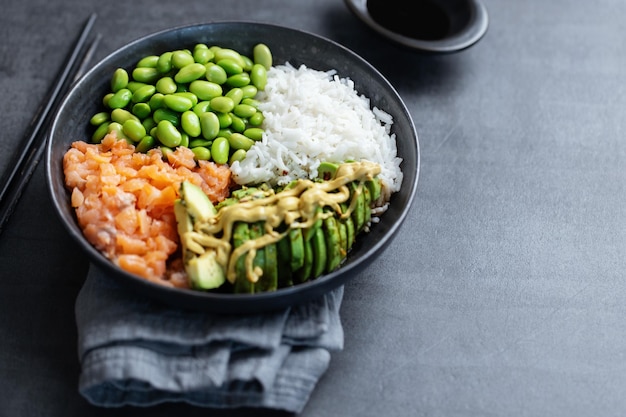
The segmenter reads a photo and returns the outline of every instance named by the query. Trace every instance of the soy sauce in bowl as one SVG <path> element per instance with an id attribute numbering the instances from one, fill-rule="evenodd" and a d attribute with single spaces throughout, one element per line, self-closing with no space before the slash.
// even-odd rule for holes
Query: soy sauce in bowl
<path id="1" fill-rule="evenodd" d="M 392 31 L 415 39 L 432 40 L 436 40 L 444 38 L 450 32 L 450 19 L 447 13 L 437 4 L 427 0 L 417 1 L 412 3 L 408 2 L 389 0 L 367 0 L 367 9 L 373 20 Z"/>

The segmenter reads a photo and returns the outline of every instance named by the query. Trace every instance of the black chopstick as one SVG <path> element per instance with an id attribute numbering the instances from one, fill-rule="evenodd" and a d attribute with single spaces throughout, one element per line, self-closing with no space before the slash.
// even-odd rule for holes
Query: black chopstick
<path id="1" fill-rule="evenodd" d="M 30 179 L 43 153 L 46 141 L 45 128 L 50 124 L 50 116 L 58 105 L 58 102 L 84 69 L 86 62 L 92 55 L 99 37 L 93 41 L 87 53 L 85 50 L 90 33 L 94 25 L 97 16 L 94 12 L 87 20 L 63 68 L 57 76 L 56 81 L 44 99 L 31 122 L 24 138 L 21 142 L 22 146 L 10 162 L 0 184 L 0 234 L 3 230 L 21 196 L 23 190 Z M 82 57 L 82 64 L 77 68 L 77 62 Z"/>

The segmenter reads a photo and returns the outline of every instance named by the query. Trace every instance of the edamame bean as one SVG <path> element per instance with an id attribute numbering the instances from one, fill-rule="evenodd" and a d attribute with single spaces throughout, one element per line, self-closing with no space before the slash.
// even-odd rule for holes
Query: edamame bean
<path id="1" fill-rule="evenodd" d="M 230 59 L 234 61 L 243 68 L 245 65 L 245 63 L 240 54 L 240 53 L 232 49 L 226 48 L 218 48 L 214 50 L 214 62 L 218 62 L 224 59 Z"/>
<path id="2" fill-rule="evenodd" d="M 109 104 L 108 104 L 110 100 L 114 95 L 114 93 L 110 92 L 112 93 L 108 93 L 103 97 L 102 101 L 102 103 L 105 107 L 109 107 Z"/>
<path id="3" fill-rule="evenodd" d="M 199 100 L 210 100 L 215 97 L 221 96 L 223 92 L 222 86 L 214 82 L 202 80 L 195 80 L 190 83 L 189 87 L 189 91 L 196 95 Z"/>
<path id="4" fill-rule="evenodd" d="M 157 123 L 152 117 L 147 117 L 141 121 L 143 123 L 142 124 L 146 130 L 146 132 L 151 132 L 152 129 L 156 127 Z"/>
<path id="5" fill-rule="evenodd" d="M 244 104 L 239 104 L 235 106 L 234 106 L 233 110 L 232 110 L 234 114 L 244 119 L 247 119 L 256 113 L 256 108 L 250 105 Z"/>
<path id="6" fill-rule="evenodd" d="M 160 74 L 157 68 L 151 67 L 136 67 L 132 72 L 132 76 L 135 81 L 151 84 L 155 83 L 160 76 Z"/>
<path id="7" fill-rule="evenodd" d="M 169 120 L 162 120 L 158 122 L 156 130 L 157 139 L 164 145 L 170 148 L 173 148 L 179 145 L 182 139 L 181 133 L 178 130 Z"/>
<path id="8" fill-rule="evenodd" d="M 107 103 L 110 108 L 113 109 L 123 108 L 129 104 L 132 98 L 133 93 L 129 89 L 123 88 L 113 94 L 110 98 Z"/>
<path id="9" fill-rule="evenodd" d="M 243 87 L 249 84 L 250 84 L 251 80 L 250 76 L 247 72 L 242 72 L 242 73 L 229 76 L 226 80 L 226 84 L 230 86 L 231 87 Z"/>
<path id="10" fill-rule="evenodd" d="M 242 149 L 238 149 L 234 152 L 233 152 L 229 160 L 229 164 L 232 165 L 234 162 L 238 161 L 240 162 L 244 160 L 247 154 L 246 150 Z"/>
<path id="11" fill-rule="evenodd" d="M 156 68 L 161 73 L 168 73 L 172 68 L 172 52 L 167 51 L 161 54 L 159 57 Z"/>
<path id="12" fill-rule="evenodd" d="M 134 91 L 131 100 L 133 103 L 137 103 L 146 102 L 155 94 L 156 90 L 155 86 L 147 84 Z"/>
<path id="13" fill-rule="evenodd" d="M 232 59 L 225 58 L 227 59 L 222 59 L 216 62 L 216 64 L 223 68 L 225 68 L 224 69 L 228 75 L 232 75 L 239 74 L 243 72 L 243 67 L 236 62 Z"/>
<path id="14" fill-rule="evenodd" d="M 227 139 L 231 148 L 239 150 L 237 149 L 249 150 L 254 143 L 255 142 L 251 138 L 247 137 L 240 133 L 235 132 L 230 135 Z"/>
<path id="15" fill-rule="evenodd" d="M 150 107 L 147 103 L 135 103 L 131 109 L 131 113 L 138 117 L 141 121 L 145 119 L 150 115 L 152 111 Z"/>
<path id="16" fill-rule="evenodd" d="M 207 160 L 207 161 L 211 159 L 211 153 L 209 149 L 205 147 L 200 146 L 198 147 L 191 148 L 191 150 L 194 154 L 196 160 Z"/>
<path id="17" fill-rule="evenodd" d="M 156 92 L 150 99 L 148 103 L 152 110 L 154 111 L 164 106 L 163 102 L 164 94 Z"/>
<path id="18" fill-rule="evenodd" d="M 230 97 L 224 96 L 218 96 L 220 97 L 215 97 L 210 100 L 210 106 L 212 111 L 224 113 L 228 113 L 233 110 L 235 106 L 233 101 Z"/>
<path id="19" fill-rule="evenodd" d="M 198 115 L 192 111 L 189 110 L 184 112 L 181 116 L 181 126 L 184 131 L 191 137 L 199 137 L 202 132 L 201 130 L 200 119 Z"/>
<path id="20" fill-rule="evenodd" d="M 214 55 L 205 44 L 198 44 L 194 47 L 193 56 L 196 63 L 205 64 L 213 59 Z"/>
<path id="21" fill-rule="evenodd" d="M 220 66 L 212 62 L 210 62 L 205 65 L 206 69 L 205 77 L 208 81 L 213 82 L 219 85 L 221 85 L 225 83 L 228 77 L 226 71 Z"/>
<path id="22" fill-rule="evenodd" d="M 254 107 L 258 110 L 260 102 L 258 100 L 251 98 L 245 98 L 240 102 L 243 104 L 245 104 L 250 105 Z"/>
<path id="23" fill-rule="evenodd" d="M 206 71 L 206 67 L 202 64 L 194 62 L 180 69 L 176 74 L 174 78 L 177 83 L 189 83 L 195 80 L 199 79 L 205 75 Z"/>
<path id="24" fill-rule="evenodd" d="M 190 139 L 188 134 L 184 132 L 180 132 L 181 134 L 181 141 L 178 146 L 189 147 L 189 145 Z"/>
<path id="25" fill-rule="evenodd" d="M 259 64 L 255 64 L 250 72 L 250 78 L 252 83 L 258 90 L 263 91 L 267 83 L 267 71 L 263 65 Z"/>
<path id="26" fill-rule="evenodd" d="M 241 89 L 243 93 L 242 99 L 254 98 L 258 92 L 258 89 L 252 84 L 248 84 L 248 85 L 241 87 Z"/>
<path id="27" fill-rule="evenodd" d="M 232 122 L 232 117 L 227 113 L 217 113 L 218 118 L 220 126 L 221 130 L 230 126 Z"/>
<path id="28" fill-rule="evenodd" d="M 153 112 L 153 118 L 157 124 L 162 120 L 166 120 L 173 124 L 174 126 L 178 126 L 180 124 L 179 115 L 175 112 L 167 108 L 159 108 Z"/>
<path id="29" fill-rule="evenodd" d="M 241 55 L 242 58 L 244 62 L 243 70 L 249 72 L 252 68 L 254 64 L 254 62 L 249 57 L 245 55 Z"/>
<path id="30" fill-rule="evenodd" d="M 125 109 L 121 108 L 117 108 L 112 111 L 110 115 L 112 121 L 117 123 L 122 124 L 127 121 L 127 120 L 132 119 L 139 121 L 138 117 L 134 115 L 129 111 Z"/>
<path id="31" fill-rule="evenodd" d="M 212 140 L 196 139 L 192 139 L 194 140 L 190 140 L 189 146 L 190 148 L 201 147 L 210 147 L 213 141 Z"/>
<path id="32" fill-rule="evenodd" d="M 198 102 L 198 97 L 194 94 L 193 93 L 188 91 L 183 91 L 185 92 L 177 92 L 173 94 L 175 95 L 187 98 L 188 99 L 192 102 L 192 106 L 195 106 Z"/>
<path id="33" fill-rule="evenodd" d="M 221 137 L 217 137 L 213 142 L 211 146 L 211 156 L 214 162 L 218 164 L 224 164 L 228 163 L 230 146 L 228 139 Z"/>
<path id="34" fill-rule="evenodd" d="M 222 128 L 224 129 L 220 129 L 217 136 L 221 137 L 225 137 L 228 138 L 232 135 L 233 131 L 229 128 Z"/>
<path id="35" fill-rule="evenodd" d="M 110 133 L 115 135 L 117 139 L 123 139 L 128 140 L 130 144 L 132 141 L 129 140 L 126 136 L 123 131 L 122 125 L 120 123 L 116 122 L 111 122 L 108 126 L 107 133 Z"/>
<path id="36" fill-rule="evenodd" d="M 135 150 L 138 152 L 144 153 L 156 146 L 156 141 L 153 136 L 147 135 L 146 134 L 139 142 L 136 146 Z"/>
<path id="37" fill-rule="evenodd" d="M 108 128 L 110 123 L 109 121 L 105 121 L 97 127 L 93 134 L 92 133 L 92 138 L 91 138 L 93 143 L 101 143 L 102 139 L 105 137 L 108 132 Z"/>
<path id="38" fill-rule="evenodd" d="M 166 94 L 163 99 L 163 103 L 170 109 L 180 113 L 190 110 L 193 106 L 193 102 L 188 98 L 180 95 L 172 94 Z"/>
<path id="39" fill-rule="evenodd" d="M 243 133 L 245 130 L 247 126 L 245 121 L 236 115 L 232 113 L 230 113 L 232 120 L 231 126 L 232 130 L 239 133 Z"/>
<path id="40" fill-rule="evenodd" d="M 171 59 L 173 68 L 181 69 L 187 65 L 194 63 L 194 59 L 192 55 L 188 51 L 182 50 L 172 51 Z"/>
<path id="41" fill-rule="evenodd" d="M 199 117 L 202 113 L 210 111 L 210 101 L 201 101 L 196 105 L 194 106 L 193 110 Z"/>
<path id="42" fill-rule="evenodd" d="M 140 88 L 144 86 L 148 85 L 148 84 L 132 80 L 131 79 L 128 83 L 126 88 L 128 88 L 133 94 Z"/>
<path id="43" fill-rule="evenodd" d="M 134 142 L 139 142 L 146 134 L 146 130 L 142 124 L 138 120 L 132 119 L 127 119 L 122 125 L 123 130 L 124 134 Z"/>
<path id="44" fill-rule="evenodd" d="M 245 136 L 255 141 L 259 141 L 262 139 L 264 131 L 263 129 L 255 127 L 251 127 L 253 128 L 247 128 L 243 133 Z"/>
<path id="45" fill-rule="evenodd" d="M 156 91 L 163 94 L 172 94 L 176 92 L 178 87 L 176 83 L 173 78 L 167 76 L 163 77 L 156 81 Z"/>
<path id="46" fill-rule="evenodd" d="M 159 146 L 159 148 L 161 151 L 163 156 L 163 160 L 168 161 L 169 161 L 169 156 L 175 151 L 171 148 L 166 146 L 161 145 L 163 146 Z"/>
<path id="47" fill-rule="evenodd" d="M 110 114 L 107 112 L 100 112 L 93 115 L 90 120 L 90 124 L 94 126 L 99 126 L 105 122 L 110 120 Z"/>
<path id="48" fill-rule="evenodd" d="M 248 119 L 248 123 L 252 126 L 261 126 L 264 120 L 264 116 L 262 112 L 258 111 Z"/>
<path id="49" fill-rule="evenodd" d="M 120 90 L 127 87 L 129 80 L 129 76 L 127 72 L 124 68 L 117 68 L 114 72 L 112 76 L 110 84 L 111 90 L 115 93 Z"/>
<path id="50" fill-rule="evenodd" d="M 233 101 L 234 105 L 236 105 L 240 104 L 243 98 L 243 90 L 240 88 L 236 87 L 231 89 L 224 95 L 227 97 L 231 98 Z"/>
<path id="51" fill-rule="evenodd" d="M 160 57 L 155 55 L 151 55 L 143 58 L 137 63 L 136 67 L 147 68 L 156 68 L 159 58 Z"/>
<path id="52" fill-rule="evenodd" d="M 199 116 L 201 128 L 201 132 L 204 139 L 214 139 L 217 135 L 219 131 L 219 120 L 216 114 L 212 112 L 205 112 Z"/>
<path id="53" fill-rule="evenodd" d="M 263 43 L 259 43 L 253 47 L 253 60 L 256 64 L 260 64 L 264 66 L 266 70 L 269 70 L 272 65 L 273 59 L 271 51 L 269 47 Z"/>

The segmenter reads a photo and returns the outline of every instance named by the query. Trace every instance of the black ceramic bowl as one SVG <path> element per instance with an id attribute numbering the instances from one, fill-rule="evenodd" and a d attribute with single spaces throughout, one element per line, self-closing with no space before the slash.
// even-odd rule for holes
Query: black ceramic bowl
<path id="1" fill-rule="evenodd" d="M 368 26 L 382 36 L 404 46 L 421 52 L 439 54 L 458 52 L 468 48 L 478 42 L 486 33 L 488 25 L 488 14 L 486 8 L 479 0 L 343 0 L 349 9 L 362 21 Z"/>
<path id="2" fill-rule="evenodd" d="M 51 128 L 46 154 L 47 179 L 54 206 L 67 230 L 93 262 L 113 278 L 144 295 L 176 307 L 224 313 L 250 313 L 282 308 L 319 296 L 343 284 L 349 279 L 354 278 L 378 256 L 390 242 L 405 219 L 415 195 L 419 169 L 419 144 L 415 128 L 410 115 L 397 92 L 379 72 L 356 54 L 336 43 L 316 35 L 284 27 L 250 22 L 217 22 L 176 28 L 155 33 L 132 42 L 104 58 L 78 82 L 65 98 Z M 251 295 L 225 294 L 168 288 L 151 282 L 122 270 L 107 259 L 84 238 L 70 203 L 70 195 L 64 184 L 62 157 L 73 141 L 89 139 L 91 133 L 88 121 L 100 108 L 102 98 L 108 90 L 112 72 L 119 67 L 131 68 L 143 56 L 189 47 L 200 42 L 245 51 L 260 42 L 267 44 L 273 52 L 274 64 L 289 62 L 295 65 L 304 64 L 311 68 L 321 70 L 336 69 L 341 77 L 350 77 L 354 82 L 357 90 L 371 99 L 371 104 L 385 110 L 394 117 L 393 131 L 397 136 L 398 155 L 403 159 L 402 168 L 404 177 L 401 190 L 393 195 L 388 210 L 368 234 L 359 237 L 345 263 L 340 269 L 309 282 L 271 292 Z"/>

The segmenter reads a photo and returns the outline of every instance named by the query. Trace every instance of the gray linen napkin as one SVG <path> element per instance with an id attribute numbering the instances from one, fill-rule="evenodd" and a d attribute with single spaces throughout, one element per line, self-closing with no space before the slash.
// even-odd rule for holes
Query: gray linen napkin
<path id="1" fill-rule="evenodd" d="M 328 368 L 331 352 L 343 349 L 343 330 L 339 315 L 343 292 L 341 287 L 316 300 L 277 312 L 239 316 L 177 310 L 140 297 L 104 276 L 102 271 L 92 265 L 76 302 L 76 315 L 78 334 L 78 350 L 81 369 L 78 391 L 92 404 L 103 407 L 148 406 L 166 402 L 184 402 L 197 406 L 218 408 L 255 407 L 277 409 L 298 413 L 304 408 L 318 380 Z"/>

